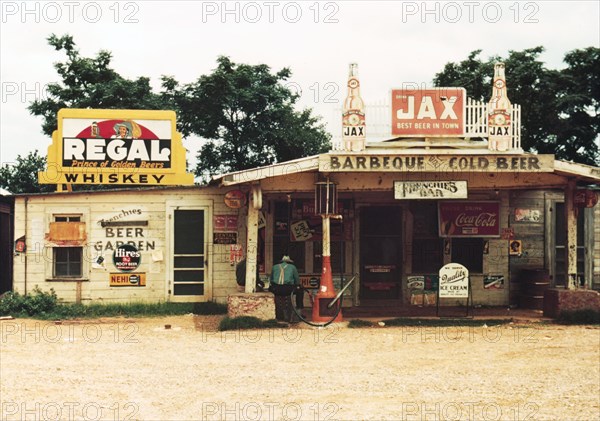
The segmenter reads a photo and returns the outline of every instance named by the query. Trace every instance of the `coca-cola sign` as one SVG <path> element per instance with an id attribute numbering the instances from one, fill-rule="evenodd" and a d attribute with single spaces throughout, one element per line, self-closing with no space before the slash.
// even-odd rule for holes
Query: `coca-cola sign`
<path id="1" fill-rule="evenodd" d="M 497 237 L 500 235 L 499 226 L 499 202 L 439 202 L 439 233 L 440 237 Z"/>

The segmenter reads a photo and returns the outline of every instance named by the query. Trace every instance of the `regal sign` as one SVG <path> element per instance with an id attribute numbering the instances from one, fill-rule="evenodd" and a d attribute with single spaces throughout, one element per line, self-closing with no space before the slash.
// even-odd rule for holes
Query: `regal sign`
<path id="1" fill-rule="evenodd" d="M 48 170 L 38 174 L 38 181 L 43 184 L 77 184 L 186 185 L 193 184 L 193 175 L 186 173 L 185 150 L 181 141 L 181 134 L 176 131 L 176 119 L 174 111 L 122 110 L 61 109 L 58 114 L 58 130 L 53 132 L 53 143 L 48 149 Z"/>
<path id="2" fill-rule="evenodd" d="M 392 135 L 406 137 L 456 137 L 465 134 L 465 120 L 466 90 L 462 88 L 439 88 L 422 90 L 408 89 L 392 89 L 391 105 L 392 109 Z"/>
<path id="3" fill-rule="evenodd" d="M 439 224 L 439 233 L 440 237 L 499 237 L 500 233 L 499 228 L 499 202 L 468 202 L 439 202 L 438 206 Z"/>

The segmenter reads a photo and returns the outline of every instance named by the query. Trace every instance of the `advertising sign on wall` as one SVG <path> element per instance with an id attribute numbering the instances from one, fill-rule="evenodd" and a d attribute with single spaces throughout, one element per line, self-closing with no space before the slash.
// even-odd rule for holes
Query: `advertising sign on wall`
<path id="1" fill-rule="evenodd" d="M 574 194 L 574 202 L 575 206 L 583 208 L 589 208 L 593 207 L 597 204 L 598 200 L 598 192 L 591 190 L 577 190 Z"/>
<path id="2" fill-rule="evenodd" d="M 541 213 L 540 209 L 530 209 L 516 208 L 515 211 L 514 218 L 515 222 L 542 222 Z"/>
<path id="3" fill-rule="evenodd" d="M 238 215 L 214 215 L 213 220 L 213 227 L 214 231 L 227 231 L 236 232 L 238 227 Z"/>
<path id="4" fill-rule="evenodd" d="M 514 256 L 521 256 L 522 252 L 522 241 L 520 240 L 511 240 L 509 244 L 509 255 Z"/>
<path id="5" fill-rule="evenodd" d="M 442 137 L 447 136 L 456 137 L 465 134 L 465 116 L 466 90 L 462 88 L 438 88 L 421 90 L 409 89 L 396 89 L 392 90 L 391 104 L 392 108 L 392 135 L 408 137 Z"/>
<path id="6" fill-rule="evenodd" d="M 244 257 L 243 256 L 243 248 L 241 244 L 230 244 L 230 249 L 229 262 L 232 263 L 236 264 L 242 261 Z"/>
<path id="7" fill-rule="evenodd" d="M 394 199 L 466 199 L 468 196 L 467 181 L 394 181 Z"/>
<path id="8" fill-rule="evenodd" d="M 416 276 L 408 276 L 407 279 L 407 289 L 424 290 L 425 288 L 425 277 L 422 275 L 418 275 Z"/>
<path id="9" fill-rule="evenodd" d="M 116 268 L 121 271 L 132 271 L 137 269 L 140 263 L 141 259 L 141 254 L 136 247 L 130 244 L 123 244 L 116 248 L 113 254 L 113 261 Z"/>
<path id="10" fill-rule="evenodd" d="M 236 244 L 237 242 L 237 233 L 235 232 L 214 232 L 213 235 L 213 244 L 218 244 L 225 245 Z"/>
<path id="11" fill-rule="evenodd" d="M 246 205 L 246 194 L 239 190 L 231 190 L 225 194 L 224 198 L 224 202 L 227 207 L 234 209 L 238 209 Z"/>
<path id="12" fill-rule="evenodd" d="M 488 275 L 484 277 L 483 282 L 484 289 L 489 290 L 504 289 L 504 276 L 502 275 Z"/>
<path id="13" fill-rule="evenodd" d="M 306 241 L 312 238 L 313 235 L 310 227 L 307 220 L 301 220 L 291 224 L 291 229 L 290 234 L 292 241 Z"/>
<path id="14" fill-rule="evenodd" d="M 110 273 L 109 284 L 112 287 L 137 286 L 146 286 L 146 273 Z"/>
<path id="15" fill-rule="evenodd" d="M 193 185 L 193 174 L 186 172 L 185 151 L 181 139 L 181 134 L 176 131 L 176 117 L 174 111 L 128 110 L 83 109 L 61 109 L 57 114 L 58 129 L 53 132 L 52 143 L 48 149 L 48 171 L 38 173 L 38 181 L 43 184 L 118 184 L 141 185 Z"/>
<path id="16" fill-rule="evenodd" d="M 438 202 L 439 232 L 440 237 L 497 237 L 500 235 L 499 226 L 499 202 L 468 202 Z"/>

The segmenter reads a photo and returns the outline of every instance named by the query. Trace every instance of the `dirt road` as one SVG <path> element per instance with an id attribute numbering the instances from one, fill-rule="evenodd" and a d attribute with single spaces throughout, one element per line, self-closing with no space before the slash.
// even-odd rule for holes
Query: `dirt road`
<path id="1" fill-rule="evenodd" d="M 258 331 L 217 332 L 215 328 L 221 316 L 189 316 L 127 320 L 115 319 L 57 325 L 52 322 L 19 319 L 0 322 L 0 397 L 1 419 L 201 420 L 206 419 L 257 420 L 289 419 L 294 420 L 358 419 L 417 420 L 475 419 L 480 420 L 600 420 L 600 328 L 585 327 L 505 325 L 501 327 L 381 328 L 348 329 L 344 325 L 318 329 L 307 327 Z"/>

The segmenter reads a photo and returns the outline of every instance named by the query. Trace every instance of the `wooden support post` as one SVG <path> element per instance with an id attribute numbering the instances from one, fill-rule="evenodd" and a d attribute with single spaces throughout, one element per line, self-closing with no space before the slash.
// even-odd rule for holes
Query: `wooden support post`
<path id="1" fill-rule="evenodd" d="M 261 190 L 260 185 L 253 185 L 251 188 L 250 197 L 248 203 L 247 237 L 246 256 L 246 276 L 245 293 L 252 293 L 256 292 L 256 274 L 258 250 L 258 228 L 259 210 L 262 204 Z"/>
<path id="2" fill-rule="evenodd" d="M 578 287 L 577 274 L 577 209 L 574 205 L 574 196 L 576 188 L 576 180 L 569 180 L 565 192 L 565 208 L 566 233 L 565 256 L 565 264 L 566 286 L 567 289 L 575 289 Z"/>
<path id="3" fill-rule="evenodd" d="M 82 281 L 77 281 L 76 286 L 76 304 L 81 304 L 82 300 Z"/>

